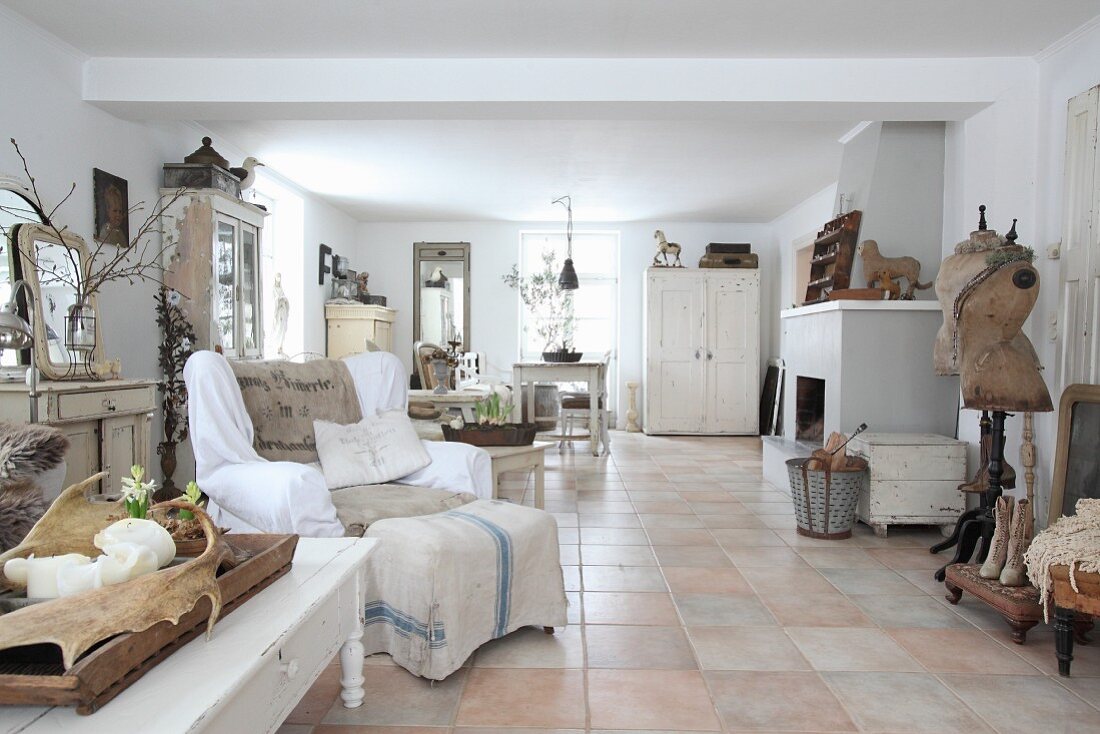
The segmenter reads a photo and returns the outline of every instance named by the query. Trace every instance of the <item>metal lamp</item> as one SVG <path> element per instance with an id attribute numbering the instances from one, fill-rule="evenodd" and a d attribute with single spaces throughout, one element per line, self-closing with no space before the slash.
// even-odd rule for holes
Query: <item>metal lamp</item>
<path id="1" fill-rule="evenodd" d="M 33 320 L 34 305 L 34 292 L 26 281 L 20 280 L 13 284 L 9 301 L 0 308 L 0 351 L 7 349 L 19 350 L 32 348 L 34 344 L 34 334 L 32 325 L 19 316 L 17 310 L 17 297 L 21 290 L 25 292 L 28 305 L 28 313 Z M 37 367 L 32 353 L 30 369 L 29 414 L 31 423 L 38 423 Z"/>
<path id="2" fill-rule="evenodd" d="M 558 281 L 559 287 L 563 290 L 575 290 L 579 288 L 579 279 L 573 263 L 572 254 L 572 241 L 573 223 L 571 205 L 571 197 L 567 195 L 554 200 L 551 204 L 560 204 L 566 207 L 568 216 L 566 233 L 567 239 L 567 255 Z"/>

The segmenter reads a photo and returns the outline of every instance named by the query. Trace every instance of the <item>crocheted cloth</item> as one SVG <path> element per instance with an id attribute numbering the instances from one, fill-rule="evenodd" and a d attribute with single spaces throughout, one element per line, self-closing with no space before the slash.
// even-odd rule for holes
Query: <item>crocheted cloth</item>
<path id="1" fill-rule="evenodd" d="M 1050 566 L 1068 565 L 1071 585 L 1075 592 L 1079 592 L 1075 575 L 1078 571 L 1100 573 L 1100 499 L 1082 499 L 1077 502 L 1075 516 L 1062 517 L 1048 528 L 1036 535 L 1024 557 L 1028 575 L 1033 584 L 1039 588 L 1045 617 L 1047 610 L 1047 600 L 1052 584 Z"/>

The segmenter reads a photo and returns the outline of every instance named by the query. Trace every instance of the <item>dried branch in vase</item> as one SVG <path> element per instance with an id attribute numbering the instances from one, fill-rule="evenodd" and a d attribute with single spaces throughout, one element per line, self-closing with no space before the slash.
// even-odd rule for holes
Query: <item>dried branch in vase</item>
<path id="1" fill-rule="evenodd" d="M 94 246 L 85 262 L 79 262 L 75 250 L 65 248 L 71 268 L 59 268 L 39 263 L 28 263 L 55 282 L 72 288 L 79 303 L 86 302 L 89 296 L 98 293 L 106 283 L 124 281 L 132 285 L 138 282 L 152 282 L 163 285 L 163 257 L 172 245 L 163 243 L 163 239 L 154 244 L 153 234 L 162 235 L 161 220 L 164 212 L 184 194 L 182 187 L 171 195 L 160 198 L 126 247 L 116 248 L 93 238 Z M 24 221 L 37 223 L 40 215 L 42 224 L 60 239 L 70 228 L 57 225 L 54 218 L 57 212 L 71 197 L 77 186 L 73 183 L 66 194 L 56 206 L 48 209 L 41 196 L 27 159 L 13 137 L 10 141 L 20 159 L 30 187 L 28 193 L 37 212 L 26 212 L 14 207 L 0 207 L 4 212 Z M 140 202 L 128 210 L 127 215 L 144 211 L 146 203 Z"/>

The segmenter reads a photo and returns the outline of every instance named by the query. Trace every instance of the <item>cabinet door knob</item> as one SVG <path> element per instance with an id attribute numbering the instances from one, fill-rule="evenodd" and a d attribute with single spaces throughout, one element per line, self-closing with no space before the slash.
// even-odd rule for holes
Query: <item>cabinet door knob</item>
<path id="1" fill-rule="evenodd" d="M 696 360 L 700 359 L 701 354 L 701 350 L 697 349 L 694 356 Z"/>
<path id="2" fill-rule="evenodd" d="M 281 672 L 285 675 L 288 680 L 292 680 L 298 675 L 299 669 L 299 663 L 297 659 L 293 659 L 288 662 L 281 665 L 280 668 Z"/>
<path id="3" fill-rule="evenodd" d="M 117 407 L 115 401 L 109 398 L 104 398 L 102 402 L 103 407 L 107 410 L 111 412 L 116 411 Z"/>
<path id="4" fill-rule="evenodd" d="M 713 353 L 708 348 L 707 353 L 707 359 L 708 361 L 713 359 Z"/>

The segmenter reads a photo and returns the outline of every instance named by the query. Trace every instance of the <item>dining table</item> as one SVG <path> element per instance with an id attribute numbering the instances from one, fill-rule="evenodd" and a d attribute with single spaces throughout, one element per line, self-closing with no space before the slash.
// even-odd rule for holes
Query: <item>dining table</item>
<path id="1" fill-rule="evenodd" d="M 535 410 L 535 391 L 532 386 L 537 382 L 554 382 L 585 383 L 590 400 L 588 421 L 590 450 L 593 456 L 599 456 L 599 395 L 602 383 L 602 370 L 606 368 L 606 362 L 599 359 L 583 359 L 575 362 L 521 361 L 513 363 L 512 375 L 514 400 L 513 413 L 513 421 L 517 423 L 522 422 L 522 386 L 529 383 L 532 387 L 528 392 L 526 399 L 528 407 L 527 414 L 534 422 Z"/>

